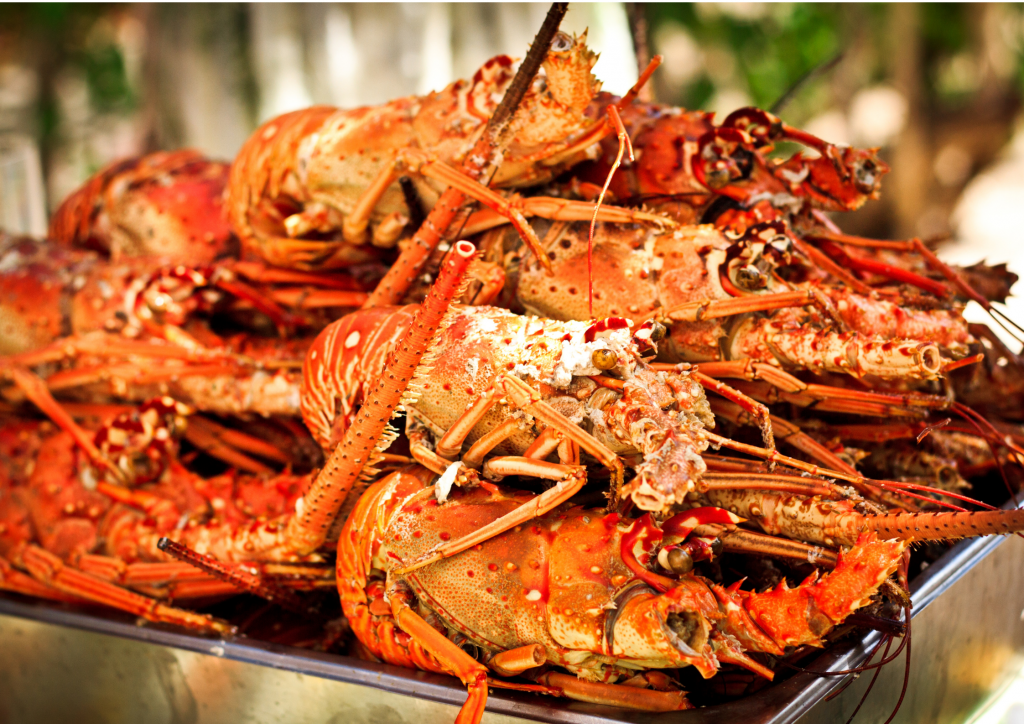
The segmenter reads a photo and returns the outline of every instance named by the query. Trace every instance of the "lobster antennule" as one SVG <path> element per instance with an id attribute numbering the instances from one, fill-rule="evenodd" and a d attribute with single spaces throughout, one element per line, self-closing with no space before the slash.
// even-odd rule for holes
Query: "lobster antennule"
<path id="1" fill-rule="evenodd" d="M 930 513 L 904 513 L 865 518 L 862 530 L 873 530 L 884 538 L 897 538 L 907 540 L 931 540 L 1015 533 L 1024 530 L 1024 509 L 982 511 Z"/>

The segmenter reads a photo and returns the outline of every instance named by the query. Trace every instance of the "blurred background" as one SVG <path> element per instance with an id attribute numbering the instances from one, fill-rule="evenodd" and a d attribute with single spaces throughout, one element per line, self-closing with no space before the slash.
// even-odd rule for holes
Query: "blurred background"
<path id="1" fill-rule="evenodd" d="M 0 223 L 13 231 L 43 233 L 48 212 L 93 172 L 114 159 L 160 149 L 193 146 L 216 158 L 230 159 L 258 124 L 277 114 L 316 103 L 355 106 L 440 88 L 455 78 L 470 76 L 487 57 L 501 53 L 522 56 L 547 11 L 545 4 L 69 4 L 0 5 Z M 1024 6 L 996 4 L 799 4 L 779 3 L 633 4 L 600 3 L 572 5 L 562 29 L 578 32 L 590 27 L 589 45 L 602 53 L 595 72 L 610 91 L 621 93 L 637 78 L 636 54 L 666 56 L 652 86 L 656 101 L 725 113 L 749 103 L 776 110 L 785 120 L 834 142 L 880 147 L 893 170 L 883 183 L 883 199 L 841 219 L 845 230 L 889 239 L 914 235 L 937 240 L 953 235 L 970 243 L 946 247 L 946 255 L 959 261 L 1003 260 L 1019 238 L 1016 211 L 1024 205 L 1024 135 L 1019 131 L 1024 87 Z"/>

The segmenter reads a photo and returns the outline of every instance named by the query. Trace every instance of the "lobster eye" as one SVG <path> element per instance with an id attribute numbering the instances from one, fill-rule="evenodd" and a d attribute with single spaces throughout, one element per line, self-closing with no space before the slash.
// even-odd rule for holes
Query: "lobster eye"
<path id="1" fill-rule="evenodd" d="M 600 370 L 609 370 L 615 367 L 618 361 L 615 353 L 607 349 L 598 349 L 593 351 L 592 356 L 593 365 Z"/>
<path id="2" fill-rule="evenodd" d="M 650 339 L 655 342 L 659 342 L 666 338 L 668 332 L 666 326 L 658 322 L 654 322 L 651 327 L 650 335 Z"/>
<path id="3" fill-rule="evenodd" d="M 558 32 L 551 43 L 550 50 L 556 52 L 564 52 L 569 50 L 574 46 L 570 36 L 563 32 Z"/>
<path id="4" fill-rule="evenodd" d="M 667 557 L 668 569 L 678 574 L 685 574 L 690 572 L 694 566 L 694 561 L 691 555 L 685 550 L 681 548 L 672 548 L 668 553 Z"/>
<path id="5" fill-rule="evenodd" d="M 761 288 L 766 285 L 767 280 L 758 267 L 753 264 L 748 264 L 736 270 L 737 283 L 745 289 L 751 290 Z"/>

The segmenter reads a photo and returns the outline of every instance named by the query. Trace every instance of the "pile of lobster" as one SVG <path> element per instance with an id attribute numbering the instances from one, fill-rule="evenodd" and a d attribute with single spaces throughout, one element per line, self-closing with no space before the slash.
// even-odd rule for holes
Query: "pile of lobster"
<path id="1" fill-rule="evenodd" d="M 1022 333 L 997 310 L 1016 278 L 1002 267 L 951 268 L 920 241 L 878 241 L 844 234 L 831 217 L 877 198 L 887 167 L 876 152 L 832 145 L 751 107 L 725 117 L 636 101 L 640 85 L 621 99 L 601 92 L 585 40 L 558 33 L 520 63 L 501 55 L 442 91 L 357 110 L 316 107 L 274 118 L 256 131 L 229 168 L 189 150 L 157 154 L 108 166 L 62 204 L 45 241 L 0 236 L 0 588 L 24 595 L 114 607 L 143 618 L 228 636 L 231 623 L 181 606 L 250 591 L 322 625 L 322 589 L 336 586 L 354 641 L 337 624 L 320 627 L 319 646 L 348 646 L 359 656 L 458 676 L 470 689 L 461 719 L 476 722 L 495 685 L 656 712 L 689 707 L 687 688 L 725 669 L 750 672 L 747 690 L 857 625 L 900 631 L 913 543 L 1024 530 L 1024 511 L 998 510 L 967 497 L 1001 476 L 1012 493 L 1022 481 L 1024 365 L 987 327 L 965 323 L 963 305 L 975 300 L 1014 335 Z M 805 147 L 785 160 L 771 154 L 782 140 Z"/>

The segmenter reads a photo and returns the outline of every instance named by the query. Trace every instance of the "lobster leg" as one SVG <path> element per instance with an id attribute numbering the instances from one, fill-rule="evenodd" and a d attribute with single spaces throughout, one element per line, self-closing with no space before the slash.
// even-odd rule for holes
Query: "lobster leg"
<path id="1" fill-rule="evenodd" d="M 77 568 L 86 573 L 120 585 L 128 586 L 155 585 L 183 581 L 208 579 L 207 575 L 189 564 L 175 561 L 161 562 L 143 562 L 127 563 L 119 558 L 93 554 L 86 554 L 79 557 L 76 562 Z"/>
<path id="2" fill-rule="evenodd" d="M 487 665 L 498 674 L 504 676 L 516 676 L 527 670 L 543 665 L 547 660 L 545 648 L 539 644 L 531 644 L 500 652 L 496 654 L 488 660 Z"/>
<path id="3" fill-rule="evenodd" d="M 558 464 L 527 457 L 506 456 L 489 460 L 484 466 L 484 475 L 526 475 L 559 481 L 557 485 L 541 494 L 532 501 L 462 538 L 447 542 L 401 571 L 406 573 L 465 550 L 555 508 L 568 500 L 582 488 L 586 481 L 586 471 L 572 465 Z M 618 490 L 623 474 L 622 464 L 618 457 L 592 436 L 570 421 L 539 397 L 539 393 L 518 378 L 508 375 L 498 380 L 493 388 L 502 388 L 508 401 L 513 407 L 527 412 L 546 425 L 553 435 L 557 433 L 591 454 L 612 471 L 614 491 Z M 479 439 L 462 458 L 467 466 L 479 465 L 485 454 L 518 428 L 519 422 L 514 417 Z M 495 393 L 490 389 L 452 426 L 459 428 L 459 435 L 444 436 L 446 449 L 457 451 L 473 426 L 464 424 L 464 417 L 479 420 L 497 401 Z"/>
<path id="4" fill-rule="evenodd" d="M 562 442 L 562 438 L 556 430 L 546 427 L 541 432 L 530 446 L 523 453 L 523 457 L 540 460 L 544 459 L 558 448 Z M 567 460 L 561 460 L 564 462 L 571 462 Z"/>
<path id="5" fill-rule="evenodd" d="M 208 454 L 242 470 L 254 473 L 272 473 L 273 469 L 245 454 L 229 443 L 228 439 L 245 444 L 250 441 L 263 442 L 249 436 L 233 435 L 233 431 L 197 416 L 193 416 L 185 432 L 185 438 L 191 443 Z M 273 455 L 273 459 L 284 462 L 279 459 L 284 456 L 272 446 L 268 452 L 259 446 L 260 451 Z"/>
<path id="6" fill-rule="evenodd" d="M 436 547 L 433 551 L 395 572 L 403 575 L 445 558 L 450 557 L 497 536 L 532 519 L 545 514 L 567 501 L 581 489 L 586 481 L 586 472 L 583 468 L 521 457 L 508 456 L 493 458 L 484 464 L 484 474 L 494 476 L 521 475 L 557 481 L 555 486 L 542 493 L 520 507 L 464 536 Z"/>
<path id="7" fill-rule="evenodd" d="M 11 356 L 6 358 L 7 363 L 29 367 L 48 362 L 57 362 L 67 358 L 82 355 L 95 355 L 104 357 L 125 356 L 139 356 L 151 359 L 174 359 L 197 362 L 235 359 L 239 357 L 232 353 L 204 348 L 189 348 L 172 344 L 153 344 L 147 341 L 126 339 L 118 335 L 101 332 L 93 332 L 86 334 L 68 337 L 40 349 Z"/>
<path id="8" fill-rule="evenodd" d="M 617 706 L 646 712 L 663 712 L 685 710 L 693 708 L 683 691 L 659 691 L 630 686 L 584 681 L 575 676 L 554 672 L 547 672 L 534 679 L 538 682 L 560 690 L 564 696 L 575 700 L 598 704 Z"/>
<path id="9" fill-rule="evenodd" d="M 701 372 L 697 371 L 693 376 L 706 390 L 710 389 L 728 400 L 745 413 L 761 431 L 763 442 L 767 450 L 775 450 L 775 442 L 773 428 L 773 424 L 778 425 L 780 420 L 770 415 L 767 407 L 732 387 L 718 381 Z"/>
<path id="10" fill-rule="evenodd" d="M 801 431 L 797 425 L 773 415 L 769 415 L 770 423 L 780 434 L 780 438 L 811 457 L 818 462 L 831 468 L 853 475 L 857 474 L 856 470 L 823 445 Z M 753 424 L 763 428 L 761 420 L 736 404 L 716 402 L 712 404 L 712 409 L 716 416 L 721 416 L 737 424 Z M 766 445 L 766 449 L 770 450 L 774 448 Z"/>
<path id="11" fill-rule="evenodd" d="M 64 592 L 52 586 L 39 582 L 34 578 L 16 569 L 4 558 L 0 556 L 0 590 L 5 590 L 29 596 L 64 602 L 80 603 L 82 599 Z"/>
<path id="12" fill-rule="evenodd" d="M 286 465 L 294 461 L 289 454 L 263 439 L 232 429 L 224 427 L 203 416 L 193 415 L 189 419 L 186 435 L 189 429 L 199 428 L 213 439 L 227 446 L 255 454 L 266 459 Z"/>
<path id="13" fill-rule="evenodd" d="M 764 382 L 772 388 L 772 393 L 763 392 L 764 388 L 742 387 L 741 391 L 757 389 L 752 395 L 770 404 L 776 402 L 788 402 L 802 406 L 811 406 L 821 411 L 842 412 L 886 417 L 899 414 L 908 415 L 926 414 L 926 410 L 949 409 L 950 403 L 945 397 L 916 393 L 872 392 L 847 388 L 807 383 L 784 371 L 770 365 L 746 359 L 740 360 L 702 363 L 692 366 L 702 373 L 715 377 L 735 378 L 751 382 Z M 677 368 L 672 365 L 656 363 L 653 368 L 671 371 Z"/>
<path id="14" fill-rule="evenodd" d="M 518 211 L 524 216 L 531 217 L 535 216 L 554 221 L 590 221 L 594 213 L 594 203 L 553 197 L 535 196 L 526 198 L 514 197 L 508 199 L 494 193 L 493 202 L 485 209 L 473 213 L 467 222 L 464 232 L 469 236 L 510 223 L 507 207 Z M 641 211 L 632 208 L 602 205 L 598 213 L 598 220 L 613 223 L 631 223 L 648 222 L 671 226 L 675 223 L 665 216 Z"/>
<path id="15" fill-rule="evenodd" d="M 749 295 L 728 299 L 687 302 L 674 307 L 657 309 L 645 318 L 661 319 L 673 322 L 697 322 L 710 319 L 733 316 L 760 311 L 768 311 L 785 308 L 806 306 L 812 304 L 823 308 L 831 314 L 830 306 L 818 290 L 798 290 L 794 291 Z"/>
<path id="16" fill-rule="evenodd" d="M 406 421 L 406 436 L 409 441 L 410 453 L 415 461 L 438 475 L 442 475 L 452 463 L 451 461 L 442 457 L 428 446 L 428 442 L 432 439 L 430 431 L 409 414 Z"/>
<path id="17" fill-rule="evenodd" d="M 230 626 L 207 615 L 198 614 L 168 606 L 77 570 L 66 565 L 55 555 L 35 545 L 24 545 L 19 552 L 20 564 L 28 570 L 36 579 L 65 593 L 119 609 L 155 622 L 170 623 L 196 629 L 224 634 L 232 632 Z"/>
<path id="18" fill-rule="evenodd" d="M 452 426 L 438 443 L 437 452 L 444 457 L 457 456 L 468 433 L 497 402 L 497 392 L 503 392 L 511 406 L 529 413 L 551 430 L 574 442 L 593 456 L 622 480 L 622 465 L 617 456 L 591 435 L 572 423 L 550 405 L 540 399 L 540 395 L 528 385 L 514 376 L 506 375 L 498 380 L 493 387 L 479 397 L 473 404 Z M 484 437 L 470 449 L 475 453 L 470 460 L 481 459 L 491 449 L 514 431 L 513 425 L 506 423 Z M 463 461 L 468 465 L 472 466 L 463 456 Z"/>
<path id="19" fill-rule="evenodd" d="M 444 635 L 431 626 L 406 603 L 398 592 L 391 592 L 391 609 L 398 626 L 417 641 L 455 675 L 467 685 L 469 695 L 456 720 L 456 724 L 477 724 L 482 717 L 487 698 L 487 668 L 472 658 Z"/>
<path id="20" fill-rule="evenodd" d="M 809 563 L 813 565 L 834 568 L 838 563 L 837 552 L 828 548 L 738 528 L 731 530 L 716 531 L 710 526 L 698 526 L 695 530 L 696 535 L 717 537 L 722 543 L 724 552 L 737 553 L 787 559 Z"/>
<path id="21" fill-rule="evenodd" d="M 45 382 L 31 371 L 12 366 L 7 372 L 25 395 L 59 427 L 69 433 L 94 464 L 105 469 L 116 479 L 126 483 L 123 472 L 97 449 L 90 435 L 77 424 L 52 396 Z"/>

